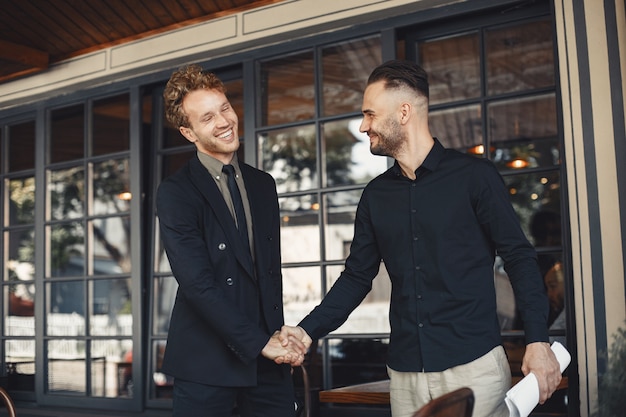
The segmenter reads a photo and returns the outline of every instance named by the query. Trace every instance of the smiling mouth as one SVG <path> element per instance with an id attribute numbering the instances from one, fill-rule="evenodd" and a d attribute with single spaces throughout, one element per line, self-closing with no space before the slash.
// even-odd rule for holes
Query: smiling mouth
<path id="1" fill-rule="evenodd" d="M 234 130 L 230 129 L 228 131 L 218 136 L 219 139 L 225 139 L 233 135 L 233 131 Z"/>

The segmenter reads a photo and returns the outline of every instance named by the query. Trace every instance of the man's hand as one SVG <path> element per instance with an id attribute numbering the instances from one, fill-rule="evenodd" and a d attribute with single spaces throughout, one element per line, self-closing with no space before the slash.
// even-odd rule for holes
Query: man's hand
<path id="1" fill-rule="evenodd" d="M 299 326 L 289 326 L 283 325 L 279 334 L 279 338 L 283 347 L 288 348 L 293 351 L 300 352 L 302 359 L 312 344 L 312 340 L 304 329 Z M 295 363 L 287 358 L 277 358 L 274 362 L 282 363 L 278 361 L 289 362 L 294 366 L 300 365 L 302 363 Z"/>
<path id="2" fill-rule="evenodd" d="M 289 363 L 293 366 L 299 366 L 303 362 L 306 351 L 302 349 L 302 343 L 283 343 L 280 338 L 280 332 L 276 331 L 270 338 L 264 348 L 262 349 L 261 354 L 265 357 L 279 364 L 284 363 Z"/>
<path id="3" fill-rule="evenodd" d="M 542 404 L 549 399 L 556 389 L 562 378 L 559 363 L 550 347 L 549 343 L 541 342 L 527 344 L 523 360 L 521 369 L 524 375 L 528 375 L 531 371 L 535 376 L 539 385 L 539 395 L 540 393 L 539 403 Z"/>

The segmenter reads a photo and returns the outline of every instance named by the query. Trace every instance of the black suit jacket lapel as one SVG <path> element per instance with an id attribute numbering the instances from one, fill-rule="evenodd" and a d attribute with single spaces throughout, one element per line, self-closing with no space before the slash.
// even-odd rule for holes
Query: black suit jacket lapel
<path id="1" fill-rule="evenodd" d="M 234 248 L 235 255 L 240 263 L 253 280 L 255 276 L 252 257 L 249 250 L 245 247 L 236 227 L 235 223 L 222 195 L 214 180 L 207 170 L 201 163 L 196 156 L 190 162 L 191 179 L 194 185 L 207 201 L 213 212 L 217 220 L 223 229 L 226 235 L 230 245 Z"/>

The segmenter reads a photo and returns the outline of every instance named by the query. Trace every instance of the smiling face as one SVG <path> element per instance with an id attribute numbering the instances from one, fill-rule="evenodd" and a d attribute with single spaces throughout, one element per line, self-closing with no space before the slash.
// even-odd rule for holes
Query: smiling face
<path id="1" fill-rule="evenodd" d="M 180 127 L 180 131 L 186 139 L 195 144 L 198 150 L 211 156 L 226 164 L 230 163 L 234 153 L 238 150 L 240 143 L 238 135 L 238 117 L 224 93 L 214 89 L 199 89 L 191 92 L 185 96 L 182 105 L 183 110 L 187 115 L 190 127 Z"/>
<path id="2" fill-rule="evenodd" d="M 366 133 L 370 139 L 370 150 L 373 154 L 385 156 L 396 157 L 401 150 L 405 143 L 405 133 L 399 120 L 399 106 L 400 104 L 396 92 L 385 89 L 384 81 L 378 81 L 368 86 L 364 93 L 362 109 L 363 119 L 360 127 L 360 131 Z"/>

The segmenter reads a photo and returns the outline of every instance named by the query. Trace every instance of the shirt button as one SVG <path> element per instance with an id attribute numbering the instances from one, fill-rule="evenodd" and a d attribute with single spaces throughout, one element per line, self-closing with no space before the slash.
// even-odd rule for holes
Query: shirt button
<path id="1" fill-rule="evenodd" d="M 229 276 L 226 280 L 226 284 L 229 286 L 232 286 L 233 284 L 233 279 L 230 277 Z"/>
<path id="2" fill-rule="evenodd" d="M 418 326 L 418 327 L 423 328 L 423 323 L 419 323 Z"/>
<path id="3" fill-rule="evenodd" d="M 416 213 L 416 209 L 412 209 L 411 211 L 412 213 Z"/>
<path id="4" fill-rule="evenodd" d="M 422 295 L 420 293 L 418 296 L 417 294 L 417 299 L 420 300 L 422 299 Z"/>
<path id="5" fill-rule="evenodd" d="M 414 236 L 413 239 L 414 241 L 418 241 L 419 238 L 416 236 Z"/>
<path id="6" fill-rule="evenodd" d="M 421 270 L 421 267 L 420 266 L 416 266 L 415 269 L 415 270 L 419 270 L 417 271 Z"/>
<path id="7" fill-rule="evenodd" d="M 218 249 L 221 251 L 225 250 L 226 248 L 226 244 L 224 243 L 219 243 L 218 245 Z"/>

